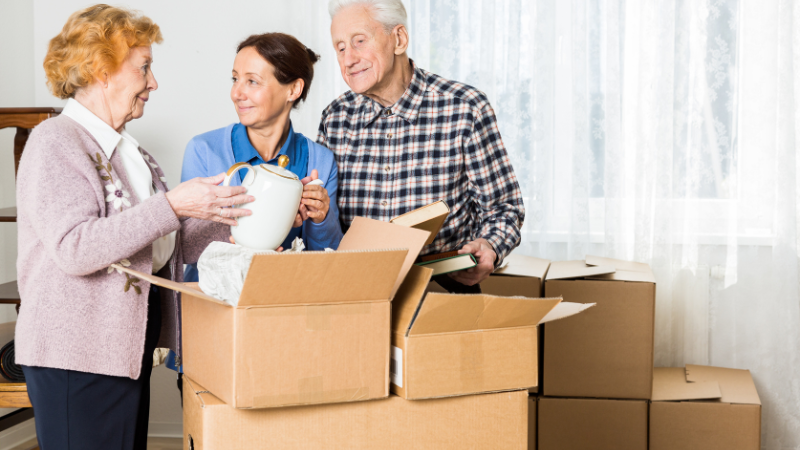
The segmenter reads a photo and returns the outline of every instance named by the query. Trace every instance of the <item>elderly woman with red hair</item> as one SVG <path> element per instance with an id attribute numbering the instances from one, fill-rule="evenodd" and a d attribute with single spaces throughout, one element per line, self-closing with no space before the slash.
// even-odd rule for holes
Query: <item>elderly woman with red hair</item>
<path id="1" fill-rule="evenodd" d="M 162 169 L 125 129 L 126 122 L 142 117 L 146 103 L 158 86 L 152 71 L 151 45 L 163 40 L 158 26 L 145 16 L 106 5 L 96 5 L 74 13 L 49 46 L 44 66 L 50 89 L 58 98 L 69 99 L 60 116 L 46 121 L 33 130 L 20 163 L 17 181 L 19 289 L 23 300 L 16 328 L 16 362 L 22 365 L 35 414 L 38 439 L 42 450 L 61 448 L 100 449 L 145 449 L 149 411 L 149 384 L 154 348 L 168 347 L 180 354 L 179 299 L 174 291 L 162 290 L 111 266 L 116 264 L 181 282 L 184 263 L 195 262 L 208 242 L 227 239 L 235 219 L 250 211 L 229 207 L 254 200 L 240 187 L 218 187 L 225 174 L 190 180 L 168 190 Z"/>

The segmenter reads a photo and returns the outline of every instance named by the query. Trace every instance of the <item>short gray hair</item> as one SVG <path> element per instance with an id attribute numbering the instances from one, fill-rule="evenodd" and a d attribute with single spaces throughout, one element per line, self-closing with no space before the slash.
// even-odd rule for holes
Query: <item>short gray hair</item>
<path id="1" fill-rule="evenodd" d="M 330 0 L 328 7 L 331 19 L 343 8 L 353 5 L 362 5 L 371 9 L 373 19 L 382 24 L 387 34 L 398 25 L 402 25 L 407 28 L 407 12 L 401 0 Z"/>

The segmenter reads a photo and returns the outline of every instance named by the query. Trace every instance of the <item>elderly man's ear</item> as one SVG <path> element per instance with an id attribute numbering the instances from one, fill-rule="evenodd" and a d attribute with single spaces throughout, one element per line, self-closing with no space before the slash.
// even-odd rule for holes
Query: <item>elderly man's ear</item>
<path id="1" fill-rule="evenodd" d="M 394 35 L 395 39 L 395 45 L 394 54 L 399 56 L 405 53 L 408 47 L 409 43 L 409 36 L 406 28 L 402 25 L 397 25 L 394 29 L 392 34 Z"/>

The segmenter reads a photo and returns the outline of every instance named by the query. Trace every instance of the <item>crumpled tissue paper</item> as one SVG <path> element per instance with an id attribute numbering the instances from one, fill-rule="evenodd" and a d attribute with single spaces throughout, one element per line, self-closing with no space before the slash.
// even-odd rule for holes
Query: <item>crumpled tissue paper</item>
<path id="1" fill-rule="evenodd" d="M 229 304 L 237 306 L 241 293 L 253 256 L 257 254 L 265 254 L 278 253 L 274 251 L 257 251 L 238 245 L 222 242 L 212 242 L 204 251 L 197 262 L 200 289 L 206 294 L 224 301 Z M 285 253 L 302 252 L 305 247 L 302 239 L 298 237 L 293 241 L 291 249 L 283 251 Z"/>

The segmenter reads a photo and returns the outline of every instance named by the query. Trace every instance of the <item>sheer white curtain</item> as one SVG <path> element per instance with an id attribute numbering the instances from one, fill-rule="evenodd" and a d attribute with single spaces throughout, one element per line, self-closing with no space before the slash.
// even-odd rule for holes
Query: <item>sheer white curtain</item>
<path id="1" fill-rule="evenodd" d="M 656 365 L 710 364 L 752 370 L 764 407 L 762 446 L 766 449 L 800 449 L 800 297 L 798 293 L 798 237 L 800 189 L 798 147 L 800 119 L 800 2 L 785 0 L 405 0 L 410 13 L 411 56 L 422 68 L 474 85 L 489 95 L 523 190 L 527 211 L 521 252 L 550 259 L 581 259 L 588 253 L 651 263 L 657 275 Z"/>

